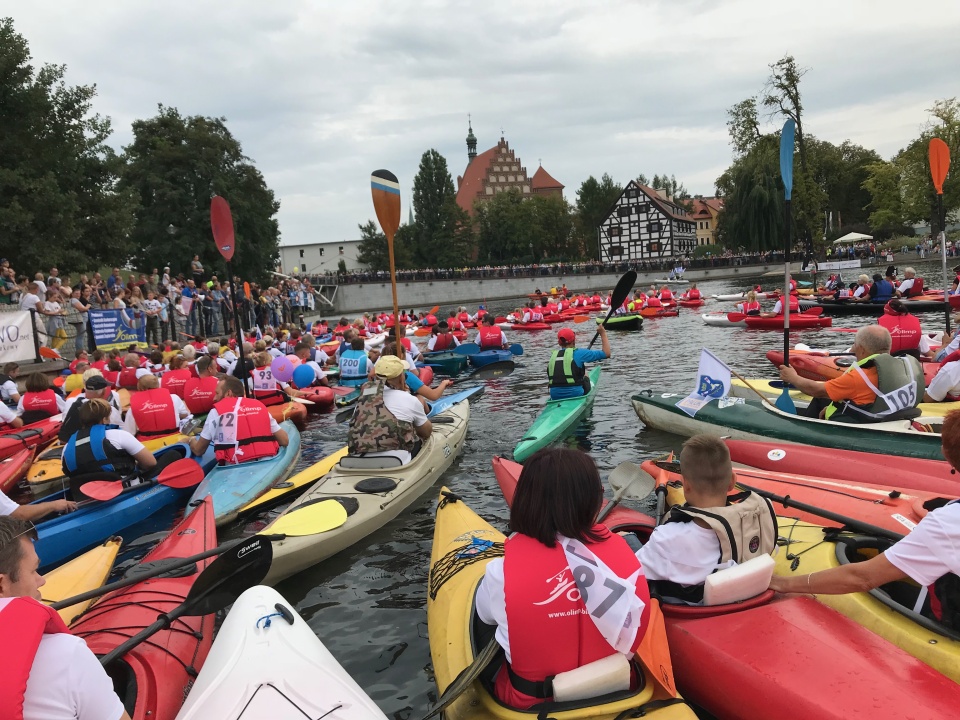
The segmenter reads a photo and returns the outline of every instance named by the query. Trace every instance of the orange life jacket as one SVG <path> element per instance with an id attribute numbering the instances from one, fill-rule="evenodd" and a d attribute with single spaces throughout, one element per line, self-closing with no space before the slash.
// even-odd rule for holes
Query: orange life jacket
<path id="1" fill-rule="evenodd" d="M 162 388 L 155 388 L 136 392 L 131 394 L 130 401 L 130 411 L 133 415 L 137 428 L 136 438 L 141 440 L 159 436 L 169 435 L 177 432 L 179 428 L 178 418 L 170 390 Z"/>

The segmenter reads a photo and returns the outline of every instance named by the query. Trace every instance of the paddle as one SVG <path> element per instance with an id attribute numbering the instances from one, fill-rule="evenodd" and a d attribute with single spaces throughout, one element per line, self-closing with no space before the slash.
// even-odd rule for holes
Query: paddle
<path id="1" fill-rule="evenodd" d="M 789 332 L 789 322 L 790 310 L 789 306 L 790 284 L 790 237 L 792 213 L 791 213 L 793 177 L 795 123 L 794 119 L 788 119 L 784 124 L 781 135 L 780 144 L 780 170 L 785 192 L 785 217 L 784 260 L 785 264 L 783 294 L 781 298 L 784 315 L 784 364 L 789 366 L 789 351 L 790 347 Z"/>
<path id="2" fill-rule="evenodd" d="M 635 270 L 628 270 L 619 280 L 611 296 L 610 308 L 600 327 L 604 327 L 616 309 L 621 306 L 636 282 L 637 274 Z M 599 336 L 599 328 L 586 348 L 591 348 Z"/>
<path id="3" fill-rule="evenodd" d="M 223 197 L 216 195 L 211 199 L 210 216 L 212 233 L 218 250 L 225 261 L 228 276 L 231 280 L 231 286 L 235 291 L 234 278 L 231 261 L 236 248 L 234 224 L 229 204 Z M 239 313 L 239 305 L 234 295 L 233 310 L 234 320 L 238 338 L 242 339 L 242 332 Z M 237 345 L 240 368 L 245 367 L 245 362 L 242 340 Z M 246 381 L 243 385 L 244 395 L 249 397 L 249 391 Z"/>
<path id="4" fill-rule="evenodd" d="M 941 138 L 931 138 L 929 145 L 929 159 L 932 180 L 937 192 L 938 206 L 937 212 L 940 231 L 938 238 L 941 247 L 943 279 L 945 288 L 944 297 L 948 297 L 952 285 L 947 274 L 945 219 L 943 205 L 943 186 L 950 164 L 950 151 L 946 143 Z M 950 334 L 950 310 L 949 301 L 945 304 L 946 332 Z"/>
<path id="5" fill-rule="evenodd" d="M 597 516 L 596 522 L 601 523 L 620 502 L 625 495 L 635 499 L 641 499 L 646 497 L 655 490 L 656 482 L 654 478 L 637 464 L 626 461 L 618 465 L 610 474 L 608 478 L 609 483 L 615 492 L 613 499 L 603 507 Z"/>
<path id="6" fill-rule="evenodd" d="M 589 321 L 591 318 L 590 316 L 582 315 L 577 315 L 573 317 L 574 324 L 578 324 Z"/>
<path id="7" fill-rule="evenodd" d="M 272 544 L 255 535 L 216 558 L 195 580 L 184 602 L 170 612 L 161 614 L 155 622 L 121 644 L 99 660 L 104 668 L 156 633 L 169 627 L 178 618 L 184 616 L 201 616 L 220 611 L 233 602 L 243 591 L 260 583 L 268 572 L 272 559 Z"/>
<path id="8" fill-rule="evenodd" d="M 510 375 L 515 370 L 516 366 L 515 362 L 511 360 L 504 360 L 486 365 L 476 369 L 467 376 L 466 379 L 493 379 Z"/>
<path id="9" fill-rule="evenodd" d="M 512 343 L 508 348 L 514 356 L 522 356 L 524 353 L 523 347 L 517 343 Z"/>
<path id="10" fill-rule="evenodd" d="M 655 490 L 657 497 L 655 520 L 657 527 L 661 524 L 662 519 L 666 509 L 666 504 L 668 473 L 664 468 L 660 468 L 656 480 L 656 485 Z M 669 457 L 670 462 L 673 458 L 672 452 Z"/>
<path id="11" fill-rule="evenodd" d="M 204 476 L 204 471 L 195 460 L 188 458 L 183 458 L 172 463 L 163 469 L 156 479 L 137 487 L 148 485 L 159 484 L 178 489 L 193 487 L 201 482 Z M 131 487 L 125 484 L 125 479 L 116 481 L 93 481 L 83 484 L 80 489 L 83 494 L 96 500 L 105 501 L 113 499 L 120 495 L 124 489 Z"/>
<path id="12" fill-rule="evenodd" d="M 373 172 L 371 176 L 371 188 L 373 204 L 378 220 L 387 240 L 393 307 L 393 315 L 395 323 L 396 355 L 402 359 L 406 353 L 399 339 L 404 338 L 404 327 L 400 319 L 397 291 L 394 245 L 394 236 L 400 225 L 401 208 L 399 183 L 397 177 L 389 170 L 381 169 Z"/>
<path id="13" fill-rule="evenodd" d="M 290 399 L 296 403 L 308 406 L 311 406 L 316 404 L 315 402 L 304 398 L 298 397 L 294 397 Z M 285 410 L 284 414 L 286 417 L 287 413 Z"/>
<path id="14" fill-rule="evenodd" d="M 480 347 L 475 343 L 463 343 L 453 348 L 453 352 L 460 355 L 469 356 L 477 353 L 481 351 Z"/>

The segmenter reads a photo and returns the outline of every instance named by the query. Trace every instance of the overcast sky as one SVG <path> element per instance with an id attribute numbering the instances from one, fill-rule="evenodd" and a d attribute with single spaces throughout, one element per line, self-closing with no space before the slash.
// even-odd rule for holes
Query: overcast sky
<path id="1" fill-rule="evenodd" d="M 564 185 L 570 202 L 583 179 L 608 173 L 621 184 L 640 174 L 671 173 L 693 193 L 713 194 L 715 179 L 732 160 L 725 125 L 727 107 L 761 90 L 770 64 L 789 52 L 809 71 L 801 84 L 807 132 L 836 143 L 849 139 L 889 157 L 916 136 L 934 99 L 960 95 L 960 3 L 955 0 L 801 0 L 646 0 L 598 2 L 587 0 L 486 0 L 479 2 L 264 0 L 135 2 L 115 0 L 58 1 L 8 0 L 2 10 L 27 39 L 36 62 L 66 63 L 70 84 L 97 84 L 96 111 L 113 119 L 117 148 L 131 142 L 130 122 L 153 115 L 159 102 L 185 113 L 222 116 L 279 198 L 282 245 L 358 238 L 357 224 L 373 218 L 368 177 L 375 168 L 390 168 L 400 178 L 405 219 L 420 155 L 433 147 L 446 157 L 455 181 L 466 165 L 465 135 L 470 112 L 481 152 L 498 142 L 501 127 L 531 175 L 541 162 Z"/>

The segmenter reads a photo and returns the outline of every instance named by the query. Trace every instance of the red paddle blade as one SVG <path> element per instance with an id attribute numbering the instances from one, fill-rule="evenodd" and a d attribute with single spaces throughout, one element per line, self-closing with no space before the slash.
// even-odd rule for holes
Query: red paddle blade
<path id="1" fill-rule="evenodd" d="M 251 290 L 249 282 L 244 282 L 243 285 L 244 293 L 247 300 L 251 300 Z"/>
<path id="2" fill-rule="evenodd" d="M 118 496 L 123 491 L 123 485 L 122 481 L 92 481 L 86 483 L 81 486 L 80 491 L 86 496 L 96 500 L 105 501 L 110 500 Z"/>
<path id="3" fill-rule="evenodd" d="M 232 216 L 228 202 L 222 196 L 214 196 L 211 200 L 211 227 L 216 246 L 225 261 L 230 262 L 234 254 L 235 248 L 235 236 Z"/>
<path id="4" fill-rule="evenodd" d="M 355 387 L 345 386 L 334 386 L 331 388 L 336 396 L 345 396 L 353 393 L 356 389 Z"/>
<path id="5" fill-rule="evenodd" d="M 170 487 L 179 489 L 192 487 L 200 483 L 203 479 L 205 474 L 202 468 L 194 459 L 185 458 L 176 461 L 162 470 L 158 478 L 158 483 Z"/>
<path id="6" fill-rule="evenodd" d="M 929 158 L 932 180 L 939 196 L 943 194 L 943 186 L 950 164 L 950 153 L 949 148 L 945 142 L 939 138 L 932 138 L 929 144 Z"/>

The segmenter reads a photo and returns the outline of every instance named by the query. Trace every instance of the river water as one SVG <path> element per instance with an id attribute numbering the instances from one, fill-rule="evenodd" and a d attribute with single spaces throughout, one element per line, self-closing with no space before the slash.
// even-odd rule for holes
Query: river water
<path id="1" fill-rule="evenodd" d="M 506 331 L 512 342 L 522 342 L 525 352 L 516 371 L 507 378 L 487 382 L 486 392 L 471 407 L 471 420 L 464 453 L 436 485 L 407 512 L 350 549 L 279 585 L 278 590 L 295 606 L 335 656 L 388 716 L 402 720 L 421 717 L 436 700 L 426 623 L 426 587 L 437 493 L 441 484 L 447 485 L 494 526 L 505 529 L 508 512 L 489 465 L 493 455 L 509 455 L 544 403 L 546 391 L 546 362 L 556 340 L 554 331 L 526 333 Z M 688 394 L 692 389 L 701 348 L 707 347 L 745 377 L 773 376 L 773 367 L 765 358 L 766 351 L 782 347 L 782 333 L 704 326 L 698 311 L 681 309 L 680 317 L 646 320 L 640 332 L 610 334 L 613 357 L 605 362 L 593 411 L 566 443 L 590 453 L 604 476 L 621 461 L 638 461 L 678 449 L 684 438 L 643 428 L 630 405 L 630 396 L 645 388 Z M 312 416 L 303 435 L 303 468 L 345 445 L 345 426 L 335 426 L 331 415 Z M 793 331 L 791 340 L 836 351 L 848 347 L 850 333 L 823 331 Z M 782 284 L 775 277 L 699 283 L 703 295 L 738 292 L 752 282 L 772 289 Z M 169 517 L 155 518 L 123 556 L 124 568 L 171 522 Z M 595 326 L 592 322 L 575 325 L 579 346 L 587 345 Z M 857 327 L 873 319 L 852 317 L 835 319 L 835 326 Z M 942 329 L 943 316 L 921 315 L 926 330 Z M 229 534 L 251 533 L 263 526 L 265 518 L 257 518 Z M 507 301 L 487 307 L 496 314 L 505 314 L 515 306 Z M 929 262 L 916 267 L 933 278 L 940 265 Z M 730 309 L 731 304 L 710 300 L 703 310 Z"/>

